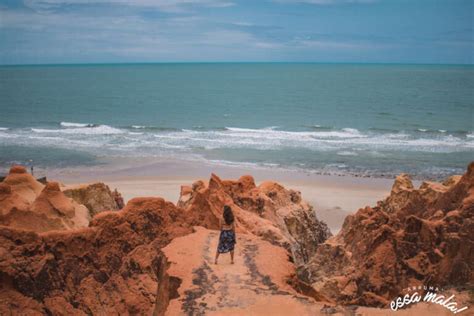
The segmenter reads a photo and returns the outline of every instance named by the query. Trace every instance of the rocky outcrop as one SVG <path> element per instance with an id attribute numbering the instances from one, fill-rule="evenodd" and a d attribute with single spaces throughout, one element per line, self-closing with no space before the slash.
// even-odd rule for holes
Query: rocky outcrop
<path id="1" fill-rule="evenodd" d="M 86 206 L 89 211 L 91 217 L 92 217 L 101 212 L 106 211 L 118 210 L 123 208 L 123 199 L 117 190 L 111 191 L 109 187 L 106 184 L 98 182 L 99 183 L 86 184 L 75 186 L 70 186 L 64 189 L 63 191 L 65 195 L 71 198 L 78 203 Z"/>
<path id="2" fill-rule="evenodd" d="M 340 233 L 332 238 L 325 224 L 317 220 L 313 209 L 301 197 L 299 192 L 287 189 L 275 182 L 264 182 L 257 186 L 251 176 L 245 176 L 235 181 L 223 180 L 213 174 L 209 181 L 197 181 L 191 186 L 183 186 L 178 206 L 159 198 L 134 198 L 120 211 L 102 209 L 92 219 L 88 218 L 90 210 L 65 195 L 57 183 L 51 182 L 39 188 L 20 168 L 12 169 L 9 181 L 0 183 L 0 314 L 65 315 L 151 314 L 216 312 L 241 313 L 248 307 L 256 313 L 276 313 L 284 311 L 313 314 L 326 309 L 314 304 L 314 300 L 349 305 L 384 306 L 406 287 L 424 284 L 451 286 L 472 284 L 474 256 L 474 162 L 463 177 L 452 177 L 443 183 L 425 182 L 416 190 L 407 174 L 398 177 L 388 198 L 371 207 L 366 207 L 347 217 Z M 231 205 L 236 217 L 238 242 L 235 265 L 209 267 L 217 242 L 219 224 L 225 204 Z M 85 204 L 92 191 L 118 204 L 117 196 L 107 188 L 102 186 L 75 191 Z M 89 206 L 98 211 L 99 197 Z M 289 252 L 297 269 L 288 259 Z"/>
<path id="3" fill-rule="evenodd" d="M 91 218 L 98 213 L 107 210 L 117 210 L 123 207 L 123 200 L 118 190 L 112 191 L 104 183 L 97 183 L 69 188 L 62 192 L 60 183 L 48 182 L 44 185 L 35 179 L 21 166 L 13 166 L 5 179 L 0 185 L 0 225 L 38 232 L 44 232 L 54 230 L 68 230 L 83 227 L 87 227 Z"/>
<path id="4" fill-rule="evenodd" d="M 11 187 L 11 191 L 21 196 L 29 202 L 27 203 L 32 203 L 40 193 L 44 187 L 44 185 L 36 180 L 32 175 L 28 173 L 25 167 L 16 165 L 12 166 L 9 173 L 2 183 Z"/>
<path id="5" fill-rule="evenodd" d="M 84 205 L 80 204 L 69 198 L 61 191 L 58 182 L 48 182 L 44 189 L 30 207 L 30 210 L 36 214 L 40 215 L 44 215 L 50 220 L 60 220 L 65 230 L 66 229 L 71 229 L 83 227 L 87 227 L 91 218 L 87 209 Z"/>
<path id="6" fill-rule="evenodd" d="M 180 208 L 160 198 L 134 198 L 120 211 L 103 211 L 92 218 L 88 227 L 65 231 L 64 227 L 74 222 L 78 204 L 61 192 L 58 184 L 53 182 L 48 183 L 31 205 L 23 201 L 6 185 L 1 186 L 0 197 L 14 214 L 19 214 L 17 207 L 26 208 L 25 220 L 34 218 L 37 227 L 9 223 L 8 227 L 0 225 L 0 314 L 118 314 L 165 314 L 170 299 L 177 298 L 177 290 L 182 281 L 176 276 L 169 276 L 167 272 L 168 262 L 161 249 L 176 237 L 187 235 L 193 231 L 192 225 L 218 228 L 223 204 L 231 204 L 235 209 L 239 231 L 255 232 L 278 245 L 286 245 L 309 242 L 321 235 L 299 231 L 303 225 L 317 224 L 312 209 L 301 201 L 298 193 L 270 183 L 257 187 L 249 176 L 236 181 L 223 181 L 214 175 L 208 185 L 198 182 L 189 192 L 191 196 L 184 202 L 186 189 L 184 187 Z M 267 276 L 250 271 L 262 278 L 253 280 L 259 292 L 258 284 L 263 281 L 262 287 L 269 287 L 268 293 L 278 292 L 282 299 L 302 308 L 316 308 L 306 304 L 298 305 L 300 299 L 290 285 L 285 285 L 286 278 L 294 275 L 294 269 L 276 271 L 270 267 L 273 255 L 278 251 L 283 266 L 292 267 L 285 250 L 262 242 L 262 246 L 271 250 L 265 255 L 258 253 L 246 255 L 247 265 L 254 269 L 254 265 L 265 262 L 265 271 L 271 274 L 281 273 L 278 286 L 284 288 L 295 297 L 290 298 L 274 289 Z M 261 199 L 268 208 L 261 212 Z M 253 238 L 256 243 L 259 238 L 251 234 L 246 238 Z M 256 255 L 264 258 L 254 263 Z M 40 232 L 53 228 L 58 231 Z M 251 244 L 246 251 L 254 251 Z M 192 299 L 192 293 L 185 297 Z"/>
<path id="7" fill-rule="evenodd" d="M 69 314 L 76 315 L 108 315 L 113 314 L 162 315 L 166 309 L 171 293 L 176 291 L 166 272 L 168 264 L 160 249 L 167 244 L 175 237 L 191 233 L 193 229 L 187 224 L 185 214 L 171 203 L 167 202 L 160 198 L 138 198 L 130 201 L 121 212 L 102 212 L 91 221 L 90 227 L 72 231 L 61 231 L 42 233 L 29 232 L 9 227 L 0 226 L 0 314 L 59 315 Z M 46 197 L 54 203 L 54 196 Z"/>
<path id="8" fill-rule="evenodd" d="M 0 216 L 3 216 L 13 211 L 18 210 L 23 210 L 27 209 L 29 204 L 28 201 L 15 192 L 13 192 L 10 185 L 4 183 L 0 183 Z"/>
<path id="9" fill-rule="evenodd" d="M 15 192 L 13 188 L 7 184 L 2 183 L 3 200 L 0 204 L 0 225 L 38 232 L 43 232 L 53 230 L 64 230 L 84 227 L 88 226 L 90 218 L 88 210 L 84 206 L 77 203 L 64 195 L 61 191 L 58 183 L 54 182 L 49 182 L 30 205 L 29 200 L 29 192 L 26 190 L 16 190 L 23 194 L 26 192 L 26 198 Z"/>
<path id="10" fill-rule="evenodd" d="M 307 264 L 299 268 L 298 274 L 301 279 L 311 284 L 315 290 L 342 304 L 352 304 L 370 306 L 385 306 L 406 287 L 427 284 L 439 286 L 456 286 L 474 284 L 474 183 L 474 161 L 462 177 L 453 177 L 442 183 L 424 182 L 419 189 L 415 189 L 408 175 L 400 175 L 395 181 L 390 196 L 373 207 L 362 208 L 355 214 L 347 217 L 340 233 L 319 246 L 316 253 Z"/>
<path id="11" fill-rule="evenodd" d="M 331 234 L 325 223 L 317 220 L 315 213 L 311 206 L 302 200 L 299 192 L 286 189 L 282 186 L 274 182 L 264 182 L 257 187 L 252 176 L 244 176 L 236 181 L 222 180 L 213 174 L 208 183 L 197 181 L 191 186 L 183 186 L 178 204 L 196 223 L 200 223 L 211 229 L 219 229 L 219 221 L 222 216 L 223 205 L 230 205 L 235 213 L 237 229 L 242 232 L 251 233 L 291 251 L 293 259 L 298 265 L 307 261 L 316 251 L 317 245 L 325 241 Z"/>

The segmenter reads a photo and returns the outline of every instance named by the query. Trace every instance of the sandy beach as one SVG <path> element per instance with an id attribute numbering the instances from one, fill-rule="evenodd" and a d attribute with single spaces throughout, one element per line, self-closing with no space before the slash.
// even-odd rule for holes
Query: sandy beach
<path id="1" fill-rule="evenodd" d="M 188 161 L 142 158 L 130 159 L 124 159 L 104 160 L 101 165 L 88 167 L 79 167 L 59 169 L 41 169 L 36 171 L 35 175 L 56 179 L 66 185 L 95 182 L 104 182 L 112 188 L 116 188 L 123 196 L 126 202 L 134 197 L 153 196 L 159 196 L 174 203 L 178 200 L 181 186 L 190 184 L 200 179 L 207 180 L 213 172 L 223 179 L 236 179 L 243 175 L 251 174 L 257 183 L 268 180 L 276 181 L 286 187 L 300 191 L 303 198 L 315 208 L 318 218 L 326 222 L 333 233 L 337 233 L 347 215 L 356 212 L 359 208 L 374 204 L 389 195 L 393 179 L 327 175 L 315 174 L 297 170 L 286 170 L 274 168 L 262 168 L 217 164 L 201 161 Z"/>

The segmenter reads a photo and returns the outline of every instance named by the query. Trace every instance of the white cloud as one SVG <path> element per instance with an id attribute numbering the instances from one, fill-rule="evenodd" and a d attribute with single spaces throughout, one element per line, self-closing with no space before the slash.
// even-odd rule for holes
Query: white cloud
<path id="1" fill-rule="evenodd" d="M 237 21 L 239 22 L 236 22 L 230 23 L 237 26 L 241 26 L 248 27 L 254 26 L 254 24 L 249 22 Z"/>
<path id="2" fill-rule="evenodd" d="M 341 4 L 360 3 L 362 4 L 367 3 L 371 3 L 379 1 L 377 0 L 273 0 L 274 2 L 281 3 L 302 3 L 318 5 L 334 5 Z"/>
<path id="3" fill-rule="evenodd" d="M 192 5 L 208 7 L 227 7 L 232 6 L 235 4 L 228 0 L 24 0 L 25 5 L 35 10 L 42 11 L 47 11 L 65 5 L 93 5 L 102 4 L 119 5 L 141 7 L 156 8 L 165 11 L 180 11 L 185 5 Z"/>
<path id="4" fill-rule="evenodd" d="M 332 41 L 310 40 L 302 40 L 297 42 L 303 46 L 320 49 L 352 49 L 364 47 L 365 46 L 357 43 L 341 42 Z"/>
<path id="5" fill-rule="evenodd" d="M 275 49 L 284 47 L 285 46 L 279 43 L 271 42 L 256 42 L 254 43 L 255 47 L 265 49 Z"/>
<path id="6" fill-rule="evenodd" d="M 258 38 L 252 34 L 243 31 L 227 30 L 221 30 L 217 31 L 213 31 L 204 33 L 202 37 L 197 39 L 199 42 L 199 44 L 203 44 L 213 46 L 229 47 L 244 48 L 269 49 L 281 47 L 281 44 L 267 41 L 263 41 Z"/>
<path id="7" fill-rule="evenodd" d="M 360 50 L 368 50 L 389 48 L 394 45 L 388 44 L 384 44 L 367 41 L 334 41 L 326 40 L 304 39 L 295 39 L 295 44 L 299 46 L 304 48 L 308 48 L 316 50 L 341 51 Z"/>
<path id="8" fill-rule="evenodd" d="M 263 40 L 251 32 L 221 28 L 216 28 L 203 16 L 191 14 L 166 16 L 154 19 L 145 18 L 132 9 L 118 14 L 105 14 L 98 18 L 79 11 L 71 11 L 64 13 L 53 10 L 47 13 L 35 11 L 15 10 L 2 11 L 0 22 L 0 31 L 10 35 L 0 43 L 0 63 L 9 62 L 16 55 L 28 61 L 43 60 L 46 55 L 48 60 L 73 62 L 87 60 L 101 61 L 126 60 L 148 61 L 205 60 L 247 59 L 262 58 L 263 54 L 270 49 L 278 47 L 278 43 Z"/>

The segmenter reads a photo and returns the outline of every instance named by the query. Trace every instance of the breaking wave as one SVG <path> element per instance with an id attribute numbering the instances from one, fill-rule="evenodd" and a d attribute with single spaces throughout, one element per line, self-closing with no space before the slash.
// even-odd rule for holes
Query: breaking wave
<path id="1" fill-rule="evenodd" d="M 15 139 L 21 138 L 22 144 L 41 145 L 41 141 L 31 137 L 40 134 L 47 139 L 53 137 L 58 137 L 64 142 L 58 142 L 57 146 L 63 147 L 80 142 L 83 147 L 89 144 L 93 149 L 103 145 L 107 148 L 128 148 L 132 150 L 149 151 L 154 153 L 164 148 L 176 148 L 192 151 L 198 149 L 209 150 L 223 148 L 245 148 L 257 150 L 281 150 L 287 148 L 297 148 L 314 151 L 333 151 L 340 156 L 357 156 L 361 150 L 384 151 L 388 150 L 403 151 L 442 152 L 455 152 L 461 150 L 470 150 L 474 149 L 473 133 L 459 134 L 445 132 L 420 134 L 401 131 L 376 131 L 372 130 L 364 131 L 349 127 L 340 129 L 324 130 L 309 129 L 296 131 L 282 130 L 275 126 L 260 128 L 228 127 L 208 129 L 201 127 L 190 129 L 185 129 L 139 126 L 119 128 L 107 125 L 99 125 L 61 122 L 63 127 L 59 129 L 50 128 L 0 129 L 4 139 L 10 138 Z"/>
<path id="2" fill-rule="evenodd" d="M 84 123 L 64 122 L 60 122 L 60 126 L 65 127 L 93 127 L 96 125 L 92 124 Z"/>
<path id="3" fill-rule="evenodd" d="M 198 157 L 207 161 L 225 161 L 244 166 L 255 163 L 269 167 L 275 165 L 290 169 L 294 167 L 306 170 L 317 168 L 334 173 L 336 169 L 344 172 L 349 171 L 359 174 L 367 174 L 375 170 L 382 170 L 380 174 L 388 175 L 388 170 L 397 170 L 399 161 L 411 157 L 425 161 L 428 156 L 436 166 L 445 160 L 446 153 L 463 160 L 474 152 L 474 135 L 472 131 L 460 133 L 451 131 L 441 132 L 429 132 L 382 130 L 361 130 L 349 127 L 338 129 L 317 129 L 310 127 L 300 130 L 284 130 L 276 126 L 258 128 L 236 127 L 231 126 L 210 128 L 198 126 L 187 129 L 156 127 L 140 125 L 121 127 L 80 123 L 61 122 L 61 128 L 53 128 L 57 123 L 50 126 L 15 128 L 0 128 L 0 146 L 19 146 L 33 148 L 50 148 L 80 151 L 99 157 Z M 454 172 L 447 166 L 441 165 L 444 169 L 428 169 L 428 174 L 448 174 Z M 416 173 L 418 169 L 427 167 L 413 166 Z"/>
<path id="4" fill-rule="evenodd" d="M 99 125 L 97 126 L 83 126 L 74 128 L 56 129 L 30 128 L 32 131 L 36 133 L 62 134 L 71 134 L 94 135 L 120 134 L 121 134 L 125 131 L 106 125 Z"/>

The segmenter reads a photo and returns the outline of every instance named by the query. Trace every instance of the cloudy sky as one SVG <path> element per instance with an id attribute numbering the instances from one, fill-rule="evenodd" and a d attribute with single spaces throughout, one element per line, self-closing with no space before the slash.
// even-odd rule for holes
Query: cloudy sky
<path id="1" fill-rule="evenodd" d="M 66 63 L 208 61 L 274 61 L 444 63 L 473 63 L 473 23 L 474 0 L 234 0 L 15 0 L 0 0 L 0 64 L 47 63 Z"/>

